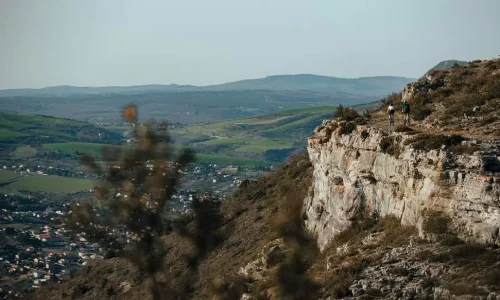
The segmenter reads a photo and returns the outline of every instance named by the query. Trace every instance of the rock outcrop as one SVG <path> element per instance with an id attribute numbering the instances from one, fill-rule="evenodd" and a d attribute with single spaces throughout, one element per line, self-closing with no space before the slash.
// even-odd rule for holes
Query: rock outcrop
<path id="1" fill-rule="evenodd" d="M 428 73 L 417 81 L 407 84 L 401 93 L 402 93 L 402 101 L 409 101 L 418 93 L 424 94 L 428 94 L 441 88 L 446 85 L 444 78 L 430 74 Z"/>
<path id="2" fill-rule="evenodd" d="M 265 281 L 269 279 L 269 273 L 271 268 L 275 266 L 283 261 L 285 256 L 284 252 L 286 247 L 285 246 L 283 239 L 280 238 L 272 241 L 266 244 L 261 251 L 260 254 L 256 260 L 250 262 L 245 266 L 240 268 L 238 274 L 243 277 L 252 281 Z"/>
<path id="3" fill-rule="evenodd" d="M 446 60 L 440 62 L 432 68 L 425 74 L 427 74 L 433 71 L 438 70 L 447 70 L 452 68 L 457 65 L 462 66 L 466 65 L 470 62 L 465 61 L 455 60 Z"/>
<path id="4" fill-rule="evenodd" d="M 353 133 L 341 135 L 342 124 L 335 120 L 327 120 L 314 131 L 313 136 L 308 139 L 308 153 L 314 168 L 313 175 L 313 183 L 304 202 L 305 224 L 308 230 L 317 235 L 319 248 L 323 249 L 335 235 L 349 226 L 351 220 L 361 213 L 385 215 L 391 214 L 397 216 L 403 224 L 410 224 L 420 228 L 426 212 L 438 211 L 442 212 L 451 218 L 454 231 L 462 238 L 483 243 L 500 244 L 500 167 L 500 144 L 480 144 L 475 146 L 479 150 L 470 155 L 454 153 L 444 146 L 438 149 L 428 151 L 416 150 L 407 142 L 415 135 L 394 132 L 387 136 L 382 130 L 365 126 L 357 126 Z"/>
<path id="5" fill-rule="evenodd" d="M 434 69 L 414 82 L 407 84 L 398 96 L 386 100 L 395 102 L 397 108 L 400 99 L 408 101 L 412 109 L 412 118 L 419 121 L 423 121 L 426 128 L 431 128 L 436 131 L 451 131 L 460 132 L 465 135 L 494 139 L 500 137 L 500 118 L 498 113 L 500 109 L 500 59 L 484 61 L 477 60 L 462 66 L 456 65 L 449 69 Z"/>

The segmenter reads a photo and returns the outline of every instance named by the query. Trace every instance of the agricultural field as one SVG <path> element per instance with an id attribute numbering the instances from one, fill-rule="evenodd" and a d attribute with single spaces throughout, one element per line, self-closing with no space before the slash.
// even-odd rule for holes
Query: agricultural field
<path id="1" fill-rule="evenodd" d="M 16 172 L 7 170 L 0 170 L 0 184 L 6 181 L 8 181 L 16 178 L 22 176 Z"/>
<path id="2" fill-rule="evenodd" d="M 21 125 L 21 127 L 26 127 L 30 124 L 34 124 L 55 125 L 59 126 L 64 125 L 72 126 L 77 125 L 77 126 L 86 124 L 85 122 L 69 119 L 50 117 L 52 116 L 45 116 L 37 115 L 33 116 L 27 115 L 7 114 L 1 113 L 0 118 L 4 120 L 0 124 L 10 126 L 14 125 L 14 127 Z"/>
<path id="3" fill-rule="evenodd" d="M 28 135 L 21 132 L 4 129 L 0 129 L 0 140 L 8 139 L 12 138 L 23 137 L 28 136 Z"/>
<path id="4" fill-rule="evenodd" d="M 55 117 L 44 116 L 34 115 L 36 116 L 23 115 L 0 113 L 0 127 L 7 128 L 12 131 L 19 132 L 25 131 L 28 132 L 34 129 L 48 129 L 52 132 L 57 132 L 61 128 L 67 126 L 71 127 L 88 125 L 88 123 L 83 122 L 69 119 L 53 118 Z"/>
<path id="5" fill-rule="evenodd" d="M 269 165 L 270 163 L 257 160 L 248 158 L 222 155 L 210 154 L 206 154 L 200 153 L 202 154 L 196 154 L 195 162 L 208 164 L 231 165 L 235 165 L 249 167 L 262 166 Z"/>
<path id="6" fill-rule="evenodd" d="M 336 107 L 312 107 L 314 108 L 297 109 L 264 116 L 237 119 L 193 125 L 180 128 L 171 131 L 171 135 L 176 143 L 186 145 L 200 152 L 205 153 L 248 158 L 260 161 L 278 163 L 284 160 L 288 154 L 305 146 L 307 138 L 315 127 L 321 123 L 323 119 L 331 118 Z M 281 151 L 283 153 L 275 155 Z"/>
<path id="7" fill-rule="evenodd" d="M 69 153 L 84 154 L 89 154 L 97 158 L 102 158 L 102 149 L 105 147 L 110 147 L 117 150 L 123 150 L 130 149 L 126 146 L 109 145 L 103 144 L 94 143 L 74 142 L 68 142 L 64 143 L 54 143 L 44 144 L 43 147 L 50 150 L 57 150 L 63 152 Z"/>
<path id="8" fill-rule="evenodd" d="M 305 116 L 297 120 L 293 121 L 271 128 L 266 129 L 263 131 L 265 135 L 273 134 L 278 135 L 282 134 L 287 133 L 291 130 L 294 130 L 302 127 L 307 125 L 309 122 L 313 122 L 319 120 L 319 117 L 324 117 L 325 119 L 329 116 L 332 116 L 332 113 L 326 114 L 313 114 L 309 116 L 305 115 Z"/>
<path id="9" fill-rule="evenodd" d="M 5 192 L 10 191 L 37 191 L 53 193 L 71 193 L 92 190 L 96 183 L 91 180 L 85 179 L 56 176 L 28 175 L 7 185 L 1 187 L 1 190 Z"/>
<path id="10" fill-rule="evenodd" d="M 194 149 L 198 154 L 198 162 L 215 162 L 220 163 L 225 161 L 219 157 L 234 160 L 238 158 L 250 159 L 248 161 L 238 159 L 236 164 L 247 165 L 251 162 L 261 162 L 265 164 L 272 164 L 281 163 L 292 153 L 305 147 L 307 139 L 311 134 L 312 130 L 324 120 L 333 117 L 336 107 L 331 106 L 324 106 L 280 111 L 275 114 L 218 121 L 178 127 L 168 132 L 177 148 L 186 147 Z M 44 144 L 44 148 L 62 151 L 68 153 L 90 153 L 96 157 L 100 157 L 101 149 L 99 144 L 68 142 L 66 143 L 50 143 Z M 114 132 L 123 136 L 130 131 L 130 126 L 120 125 L 108 125 L 101 128 Z M 362 110 L 375 104 L 358 105 L 357 109 Z"/>

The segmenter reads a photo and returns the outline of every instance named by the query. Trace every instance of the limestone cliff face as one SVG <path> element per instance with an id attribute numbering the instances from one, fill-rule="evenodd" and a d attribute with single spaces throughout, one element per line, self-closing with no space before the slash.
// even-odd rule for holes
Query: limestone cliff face
<path id="1" fill-rule="evenodd" d="M 463 238 L 480 242 L 500 244 L 500 179 L 498 175 L 500 152 L 497 145 L 487 146 L 471 155 L 457 155 L 443 148 L 426 152 L 414 150 L 411 145 L 406 145 L 405 141 L 413 137 L 404 133 L 393 133 L 388 136 L 380 130 L 366 126 L 359 126 L 350 134 L 340 135 L 336 120 L 328 120 L 316 129 L 313 136 L 308 140 L 308 153 L 314 167 L 313 182 L 303 207 L 306 217 L 305 224 L 308 230 L 317 235 L 319 248 L 323 249 L 334 236 L 350 224 L 350 220 L 361 212 L 372 213 L 376 212 L 381 215 L 392 214 L 400 218 L 403 224 L 412 224 L 420 228 L 426 211 L 441 211 L 452 218 L 453 228 Z"/>

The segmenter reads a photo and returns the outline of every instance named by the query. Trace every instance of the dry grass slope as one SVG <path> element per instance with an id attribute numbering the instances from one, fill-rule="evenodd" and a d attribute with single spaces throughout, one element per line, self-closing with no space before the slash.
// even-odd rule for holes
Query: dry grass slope
<path id="1" fill-rule="evenodd" d="M 188 290 L 178 291 L 178 287 L 183 285 L 192 275 L 184 258 L 193 254 L 195 249 L 190 241 L 186 239 L 175 230 L 164 236 L 165 244 L 169 245 L 168 252 L 164 259 L 166 289 L 187 294 L 192 299 L 207 299 L 221 281 L 229 283 L 223 287 L 228 295 L 241 294 L 241 285 L 238 285 L 237 271 L 244 265 L 254 259 L 264 245 L 278 236 L 271 226 L 273 220 L 277 218 L 283 209 L 279 200 L 294 196 L 304 198 L 311 181 L 312 168 L 306 153 L 293 158 L 274 174 L 263 177 L 256 181 L 245 181 L 233 196 L 221 203 L 222 225 L 215 231 L 224 238 L 220 245 L 208 254 L 200 263 L 196 280 Z M 118 257 L 98 262 L 83 268 L 69 281 L 40 290 L 36 295 L 35 299 L 148 299 L 149 295 L 145 281 L 129 262 Z"/>
<path id="2" fill-rule="evenodd" d="M 393 102 L 399 112 L 404 93 L 407 97 L 412 109 L 411 115 L 415 121 L 413 125 L 425 132 L 442 132 L 480 138 L 500 138 L 500 59 L 482 61 L 474 61 L 462 66 L 457 65 L 450 69 L 444 70 L 433 70 L 415 82 L 407 85 L 404 92 L 389 95 L 383 101 L 383 105 L 376 113 L 375 123 L 382 127 L 387 127 L 387 116 L 386 111 L 388 103 Z M 402 122 L 402 115 L 396 114 L 396 122 Z"/>

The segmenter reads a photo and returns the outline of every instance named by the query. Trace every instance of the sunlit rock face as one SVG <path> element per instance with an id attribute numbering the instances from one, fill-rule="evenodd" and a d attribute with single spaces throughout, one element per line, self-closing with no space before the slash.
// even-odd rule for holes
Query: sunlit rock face
<path id="1" fill-rule="evenodd" d="M 444 146 L 440 149 L 428 151 L 414 150 L 411 144 L 404 143 L 414 136 L 404 133 L 394 133 L 387 135 L 380 130 L 366 126 L 358 126 L 352 133 L 343 135 L 339 134 L 339 123 L 334 120 L 327 120 L 315 130 L 313 136 L 308 139 L 308 153 L 314 167 L 313 182 L 308 195 L 304 202 L 304 218 L 307 229 L 318 237 L 318 245 L 322 250 L 336 234 L 348 227 L 352 219 L 361 213 L 370 214 L 377 213 L 381 216 L 388 214 L 396 215 L 403 224 L 411 224 L 420 229 L 426 212 L 440 211 L 451 217 L 453 230 L 463 238 L 479 242 L 500 244 L 499 230 L 500 224 L 500 183 L 499 166 L 500 148 L 498 144 L 482 144 L 480 150 L 471 155 L 455 154 Z"/>

